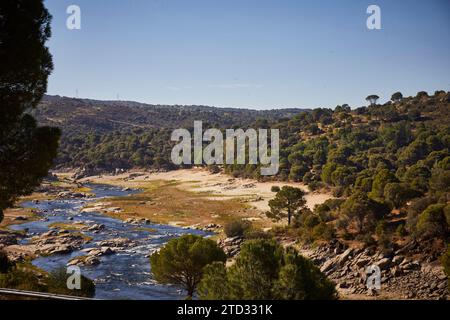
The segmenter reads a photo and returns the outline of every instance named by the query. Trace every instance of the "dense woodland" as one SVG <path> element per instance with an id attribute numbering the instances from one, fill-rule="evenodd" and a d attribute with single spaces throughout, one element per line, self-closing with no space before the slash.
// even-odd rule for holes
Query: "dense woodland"
<path id="1" fill-rule="evenodd" d="M 316 215 L 303 214 L 296 222 L 300 228 L 305 228 L 301 234 L 307 240 L 335 238 L 336 231 L 346 238 L 358 237 L 369 243 L 375 240 L 372 235 L 380 242 L 390 243 L 391 237 L 409 234 L 447 238 L 450 215 L 448 206 L 450 179 L 450 92 L 437 91 L 432 95 L 422 91 L 413 97 L 404 97 L 397 91 L 388 103 L 377 104 L 378 95 L 368 96 L 369 106 L 353 109 L 346 105 L 338 106 L 334 109 L 256 111 L 236 109 L 225 109 L 196 106 L 154 106 L 132 103 L 91 101 L 47 96 L 34 114 L 42 123 L 61 126 L 63 130 L 59 156 L 55 163 L 57 168 L 87 168 L 89 172 L 112 172 L 116 169 L 145 168 L 162 170 L 177 169 L 170 163 L 170 153 L 174 143 L 170 141 L 170 134 L 174 127 L 192 128 L 194 120 L 204 120 L 204 127 L 227 128 L 280 128 L 281 146 L 280 173 L 271 179 L 305 182 L 312 190 L 327 188 L 339 199 L 329 201 L 316 209 Z M 223 169 L 232 176 L 262 179 L 259 168 L 254 165 L 228 165 Z"/>
<path id="2" fill-rule="evenodd" d="M 63 98 L 55 96 L 45 96 L 39 107 L 33 111 L 33 115 L 42 123 L 63 128 L 59 154 L 56 163 L 56 168 L 75 168 L 86 167 L 90 172 L 97 171 L 114 172 L 115 168 L 124 169 L 130 169 L 135 167 L 159 169 L 174 169 L 170 159 L 171 150 L 174 144 L 170 140 L 170 134 L 174 128 L 193 128 L 194 121 L 203 121 L 204 128 L 237 128 L 246 127 L 262 119 L 274 121 L 284 118 L 289 118 L 299 113 L 302 109 L 284 109 L 261 111 L 243 109 L 221 108 L 202 106 L 177 106 L 149 105 L 132 102 L 109 101 Z"/>

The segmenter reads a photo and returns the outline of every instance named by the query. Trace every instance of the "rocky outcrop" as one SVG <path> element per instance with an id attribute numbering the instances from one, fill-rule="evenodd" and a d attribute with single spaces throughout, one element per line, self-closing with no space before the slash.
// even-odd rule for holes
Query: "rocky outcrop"
<path id="1" fill-rule="evenodd" d="M 60 230 L 59 232 L 52 230 L 37 236 L 31 238 L 28 244 L 20 245 L 17 244 L 17 237 L 15 240 L 11 240 L 8 245 L 4 247 L 12 261 L 21 261 L 29 257 L 35 257 L 41 255 L 49 256 L 50 255 L 67 254 L 72 252 L 81 248 L 83 244 L 87 243 L 89 241 L 80 234 L 69 233 L 67 230 Z"/>
<path id="2" fill-rule="evenodd" d="M 95 256 L 91 256 L 90 255 L 86 256 L 79 256 L 72 259 L 67 263 L 67 266 L 91 266 L 100 264 L 100 259 Z"/>
<path id="3" fill-rule="evenodd" d="M 425 255 L 422 262 L 410 255 L 417 246 L 417 243 L 409 243 L 396 251 L 382 252 L 373 248 L 364 249 L 360 248 L 347 248 L 341 243 L 335 242 L 314 248 L 306 248 L 301 253 L 313 261 L 330 279 L 336 283 L 338 289 L 344 294 L 364 294 L 373 295 L 382 293 L 399 298 L 408 299 L 445 299 L 449 297 L 447 286 L 447 278 L 437 260 L 432 263 L 428 263 Z M 381 272 L 381 288 L 379 292 L 369 289 L 367 285 L 368 270 L 369 266 L 377 266 Z"/>
<path id="4" fill-rule="evenodd" d="M 77 192 L 66 191 L 62 191 L 64 192 L 59 192 L 57 195 L 58 198 L 63 199 L 79 199 L 91 197 L 93 196 L 87 193 Z"/>
<path id="5" fill-rule="evenodd" d="M 38 236 L 31 238 L 31 244 L 35 246 L 37 254 L 43 255 L 47 255 L 66 254 L 81 248 L 87 241 L 83 236 L 79 234 L 70 233 L 65 230 L 56 231 L 52 230 Z"/>
<path id="6" fill-rule="evenodd" d="M 129 239 L 125 238 L 113 238 L 115 239 L 102 240 L 104 241 L 96 242 L 95 244 L 100 247 L 106 247 L 115 248 L 116 251 L 124 248 L 128 248 L 134 246 L 135 242 Z"/>
<path id="7" fill-rule="evenodd" d="M 240 251 L 240 247 L 244 240 L 243 237 L 235 236 L 237 237 L 231 237 L 223 239 L 219 239 L 218 241 L 218 245 L 223 249 L 226 255 L 230 258 L 231 258 L 237 255 Z"/>
<path id="8" fill-rule="evenodd" d="M 4 231 L 0 230 L 0 249 L 1 249 L 8 246 L 15 245 L 18 243 L 18 239 L 20 239 L 24 237 L 24 235 L 20 233 L 9 231 Z"/>
<path id="9" fill-rule="evenodd" d="M 129 218 L 124 221 L 125 223 L 138 225 L 139 224 L 151 224 L 151 221 L 149 219 L 145 218 Z"/>

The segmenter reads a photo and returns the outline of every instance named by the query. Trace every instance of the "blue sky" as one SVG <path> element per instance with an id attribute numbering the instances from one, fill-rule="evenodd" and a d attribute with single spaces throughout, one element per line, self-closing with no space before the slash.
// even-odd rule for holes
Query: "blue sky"
<path id="1" fill-rule="evenodd" d="M 53 17 L 53 37 L 48 43 L 54 58 L 55 69 L 49 81 L 49 94 L 76 96 L 96 99 L 115 100 L 129 100 L 158 104 L 198 104 L 226 107 L 240 107 L 260 109 L 292 107 L 333 107 L 344 102 L 356 107 L 366 104 L 364 98 L 369 94 L 377 94 L 385 100 L 396 90 L 410 96 L 421 90 L 432 92 L 438 89 L 450 90 L 450 0 L 382 0 L 314 0 L 117 0 L 44 0 Z M 68 30 L 66 26 L 66 8 L 72 4 L 80 5 L 82 15 L 82 30 Z M 368 30 L 366 26 L 367 8 L 371 3 L 381 7 L 382 30 Z"/>

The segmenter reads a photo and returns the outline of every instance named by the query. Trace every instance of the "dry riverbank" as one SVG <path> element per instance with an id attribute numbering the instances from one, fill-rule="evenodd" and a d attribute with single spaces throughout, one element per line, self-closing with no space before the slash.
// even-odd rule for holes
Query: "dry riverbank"
<path id="1" fill-rule="evenodd" d="M 265 216 L 265 212 L 269 209 L 268 202 L 275 196 L 270 187 L 288 185 L 297 187 L 307 192 L 306 196 L 307 206 L 311 208 L 333 197 L 329 193 L 311 193 L 304 184 L 298 183 L 268 182 L 259 182 L 255 180 L 234 178 L 224 174 L 213 174 L 204 169 L 196 168 L 157 173 L 135 172 L 111 176 L 107 175 L 87 177 L 79 181 L 83 183 L 92 183 L 117 185 L 126 188 L 136 188 L 143 189 L 142 193 L 129 197 L 109 199 L 103 207 L 117 207 L 121 209 L 114 212 L 104 212 L 115 217 L 126 219 L 139 217 L 148 219 L 153 222 L 183 226 L 204 226 L 212 224 L 222 225 L 228 221 L 238 218 L 242 218 L 251 221 L 257 226 L 263 228 L 270 228 L 275 224 Z"/>

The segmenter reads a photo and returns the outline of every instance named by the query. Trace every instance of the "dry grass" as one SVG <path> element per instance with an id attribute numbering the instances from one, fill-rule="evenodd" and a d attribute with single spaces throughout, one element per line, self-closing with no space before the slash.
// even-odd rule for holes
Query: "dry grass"
<path id="1" fill-rule="evenodd" d="M 4 212 L 4 218 L 3 220 L 0 224 L 0 229 L 6 229 L 8 226 L 21 224 L 36 220 L 39 218 L 36 214 L 35 209 L 31 208 L 23 208 L 19 207 L 21 208 L 16 208 L 6 209 Z M 14 220 L 19 217 L 22 217 L 27 219 L 25 220 Z"/>
<path id="2" fill-rule="evenodd" d="M 58 223 L 56 222 L 49 225 L 49 228 L 52 228 L 63 229 L 71 231 L 76 230 L 80 230 L 87 227 L 85 224 L 79 223 Z"/>
<path id="3" fill-rule="evenodd" d="M 204 192 L 200 193 L 183 190 L 183 185 L 175 181 L 167 181 L 159 180 L 155 181 L 147 182 L 143 192 L 135 195 L 123 197 L 107 199 L 111 206 L 123 208 L 123 212 L 117 214 L 112 212 L 110 215 L 117 218 L 125 219 L 135 217 L 147 218 L 153 222 L 157 223 L 183 226 L 204 225 L 211 223 L 224 224 L 232 220 L 239 218 L 245 218 L 260 217 L 263 219 L 254 223 L 263 227 L 271 224 L 269 220 L 261 216 L 259 212 L 251 208 L 237 199 L 228 199 L 219 201 L 210 199 L 211 193 Z"/>

